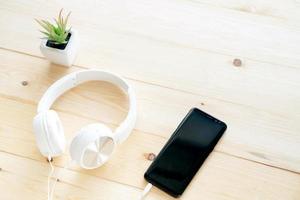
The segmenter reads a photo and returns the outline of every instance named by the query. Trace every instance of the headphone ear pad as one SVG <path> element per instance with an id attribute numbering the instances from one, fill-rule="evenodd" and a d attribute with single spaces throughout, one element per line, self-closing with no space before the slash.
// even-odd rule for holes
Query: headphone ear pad
<path id="1" fill-rule="evenodd" d="M 76 163 L 85 169 L 93 169 L 98 167 L 105 163 L 109 158 L 113 152 L 116 144 L 114 138 L 113 138 L 111 129 L 100 123 L 96 123 L 83 127 L 72 141 L 70 148 L 70 153 L 72 160 L 76 161 Z"/>
<path id="2" fill-rule="evenodd" d="M 34 119 L 34 123 L 33 123 L 35 135 L 36 135 L 36 139 L 39 149 L 42 154 L 43 155 L 47 157 L 49 156 L 53 157 L 61 155 L 64 151 L 65 147 L 65 140 L 63 128 L 60 120 L 56 112 L 52 110 L 47 110 L 49 111 L 42 112 L 37 115 Z"/>

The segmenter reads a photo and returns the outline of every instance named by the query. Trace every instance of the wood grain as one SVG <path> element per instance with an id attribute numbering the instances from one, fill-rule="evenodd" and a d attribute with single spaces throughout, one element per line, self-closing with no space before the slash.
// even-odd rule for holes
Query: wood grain
<path id="1" fill-rule="evenodd" d="M 299 175 L 289 172 L 269 167 L 244 160 L 239 159 L 219 153 L 213 153 L 194 178 L 191 185 L 180 199 L 184 199 L 195 200 L 201 198 L 214 200 L 241 199 L 251 200 L 254 199 L 286 199 L 297 200 L 299 197 L 299 190 L 300 182 Z M 20 194 L 25 199 L 46 199 L 47 178 L 47 163 L 42 163 L 29 159 L 17 157 L 13 155 L 1 152 L 0 155 L 0 165 L 4 168 L 0 172 L 0 185 L 2 189 L 2 198 L 14 200 L 20 198 Z M 136 199 L 141 192 L 140 189 L 93 176 L 83 171 L 79 171 L 65 170 L 58 183 L 55 195 L 55 199 Z M 151 200 L 158 199 L 174 199 L 154 188 L 147 199 Z M 136 173 L 132 173 L 132 178 L 143 179 Z M 122 166 L 118 169 L 114 169 L 114 172 L 123 171 Z"/>
<path id="2" fill-rule="evenodd" d="M 245 106 L 205 97 L 173 90 L 158 86 L 146 84 L 138 81 L 129 80 L 135 89 L 137 94 L 139 115 L 136 130 L 149 134 L 153 134 L 164 138 L 168 138 L 184 116 L 191 107 L 196 106 L 218 117 L 228 123 L 229 128 L 222 141 L 222 145 L 217 146 L 217 150 L 233 155 L 260 162 L 278 167 L 300 172 L 300 151 L 299 147 L 300 138 L 297 132 L 300 128 L 297 122 L 300 118 L 297 115 L 293 117 L 285 114 L 278 114 L 264 111 Z M 34 108 L 45 91 L 53 82 L 65 74 L 78 69 L 74 67 L 70 70 L 55 66 L 48 66 L 47 61 L 20 54 L 0 50 L 2 52 L 0 68 L 2 84 L 0 84 L 0 94 L 2 97 L 30 104 Z M 54 109 L 67 114 L 73 114 L 94 121 L 99 120 L 109 124 L 116 125 L 122 121 L 126 114 L 126 97 L 120 91 L 108 84 L 94 83 L 88 83 L 76 88 L 63 97 L 55 104 Z M 20 109 L 12 111 L 11 107 L 15 107 L 13 103 L 11 106 L 3 106 L 1 110 L 4 116 L 13 112 L 16 116 Z M 20 126 L 25 127 L 28 132 L 32 131 L 31 120 L 35 111 L 31 115 L 22 117 L 30 120 Z M 28 86 L 24 87 L 21 83 L 24 80 L 28 81 Z M 13 117 L 7 123 L 14 124 L 14 118 Z M 79 129 L 72 129 L 72 133 Z"/>
<path id="3" fill-rule="evenodd" d="M 300 123 L 300 70 L 299 66 L 300 40 L 299 12 L 300 2 L 277 0 L 270 2 L 242 0 L 189 0 L 119 1 L 115 0 L 91 1 L 72 1 L 13 0 L 0 2 L 0 199 L 46 199 L 47 186 L 48 164 L 38 151 L 32 131 L 32 119 L 36 112 L 36 106 L 42 95 L 53 82 L 70 72 L 91 67 L 112 71 L 125 77 L 137 92 L 138 119 L 135 129 L 129 139 L 119 147 L 110 161 L 99 169 L 87 171 L 74 166 L 64 172 L 55 192 L 55 199 L 137 199 L 146 183 L 143 178 L 143 174 L 151 162 L 146 159 L 145 154 L 152 152 L 157 154 L 189 109 L 195 106 L 225 121 L 229 128 L 224 136 L 181 198 L 190 200 L 207 199 L 217 200 L 242 199 L 251 200 L 255 199 L 296 200 L 300 199 Z M 114 86 L 106 83 L 90 82 L 73 89 L 61 97 L 53 107 L 58 113 L 64 125 L 68 144 L 82 126 L 96 122 L 105 123 L 113 129 L 124 119 L 128 108 L 126 96 Z M 33 18 L 51 18 L 56 15 L 61 7 L 72 11 L 71 24 L 80 32 L 81 46 L 75 65 L 69 69 L 51 64 L 43 58 L 38 48 L 40 42 L 38 28 Z M 146 200 L 174 199 L 154 187 Z M 55 159 L 56 172 L 68 162 L 69 156 L 67 151 L 63 156 Z M 241 59 L 242 64 L 239 68 L 232 64 L 235 58 Z M 23 86 L 22 81 L 27 81 L 29 85 Z"/>
<path id="4" fill-rule="evenodd" d="M 244 12 L 249 14 L 275 18 L 284 21 L 284 23 L 299 26 L 300 17 L 299 14 L 300 2 L 293 0 L 274 0 L 271 5 L 266 1 L 255 0 L 251 1 L 247 0 L 224 0 L 226 1 L 220 0 L 195 0 L 196 2 L 222 8 L 230 9 L 237 12 Z"/>
<path id="5" fill-rule="evenodd" d="M 23 17 L 20 19 L 14 17 L 10 19 L 21 20 L 34 29 L 33 17 L 52 17 L 62 7 L 73 11 L 73 21 L 74 27 L 78 27 L 81 31 L 83 42 L 91 41 L 96 42 L 87 46 L 83 51 L 92 53 L 86 49 L 92 50 L 101 43 L 105 41 L 111 44 L 119 46 L 118 50 L 128 52 L 128 44 L 118 42 L 128 35 L 144 37 L 171 43 L 175 45 L 183 46 L 194 49 L 202 49 L 214 52 L 238 56 L 277 64 L 293 66 L 298 66 L 299 62 L 298 54 L 300 50 L 298 45 L 300 40 L 299 33 L 299 26 L 286 25 L 285 21 L 274 18 L 265 17 L 261 15 L 253 15 L 246 12 L 233 12 L 229 10 L 198 3 L 194 1 L 179 1 L 163 0 L 130 2 L 122 3 L 118 1 L 106 1 L 85 3 L 82 7 L 83 0 L 70 3 L 72 1 L 46 2 L 42 2 L 44 6 L 40 6 L 42 1 L 36 1 L 28 3 L 18 0 L 10 2 L 2 3 L 2 11 L 7 10 Z M 117 32 L 119 36 L 108 36 L 102 34 L 107 30 L 111 32 Z M 129 40 L 128 40 L 137 51 L 141 50 Z M 98 49 L 104 49 L 102 43 L 102 48 L 97 48 L 96 55 L 100 56 Z M 2 15 L 8 15 L 4 11 Z M 29 34 L 33 32 L 27 29 Z M 21 42 L 27 43 L 25 40 Z M 27 45 L 23 47 L 28 48 Z"/>
<path id="6" fill-rule="evenodd" d="M 93 67 L 115 71 L 126 77 L 175 89 L 224 100 L 274 112 L 285 112 L 299 115 L 299 93 L 295 92 L 299 87 L 299 66 L 297 45 L 295 48 L 291 47 L 284 48 L 282 44 L 275 44 L 281 50 L 285 49 L 281 55 L 272 55 L 272 58 L 279 58 L 285 55 L 297 54 L 295 58 L 291 58 L 296 64 L 289 68 L 286 61 L 275 65 L 250 59 L 246 56 L 241 56 L 243 64 L 240 68 L 233 67 L 232 60 L 236 57 L 240 57 L 238 53 L 231 55 L 218 54 L 185 45 L 167 41 L 163 38 L 156 38 L 152 36 L 145 36 L 132 32 L 115 30 L 107 27 L 107 25 L 94 22 L 90 25 L 84 20 L 86 18 L 80 15 L 73 18 L 74 26 L 80 29 L 81 41 L 81 50 L 76 63 L 80 66 Z M 30 15 L 17 7 L 17 13 L 3 9 L 2 16 L 2 22 L 4 29 L 3 34 L 10 36 L 0 41 L 0 47 L 16 50 L 40 56 L 38 48 L 39 42 L 39 31 L 32 31 L 38 28 L 32 19 L 39 16 Z M 14 42 L 14 38 L 25 34 L 15 31 L 4 25 L 8 19 L 17 19 L 16 23 L 20 23 L 29 28 L 25 38 L 20 41 Z M 267 30 L 262 29 L 262 33 L 289 35 L 290 40 L 295 35 L 293 42 L 287 41 L 282 43 L 290 45 L 296 44 L 300 34 L 296 33 L 271 33 Z M 250 41 L 244 49 L 255 49 L 251 45 L 255 45 L 274 52 L 276 47 L 265 48 L 262 41 L 256 43 L 250 38 L 242 41 Z M 45 11 L 42 15 L 54 15 L 56 8 L 53 12 Z M 255 55 L 262 55 L 262 52 L 254 51 Z M 99 16 L 95 19 L 107 18 L 105 16 Z M 231 39 L 222 39 L 222 41 L 234 41 Z M 182 38 L 192 38 L 183 34 Z M 215 41 L 210 44 L 223 43 Z M 15 16 L 20 14 L 21 20 Z M 236 46 L 239 42 L 234 42 L 233 46 Z M 240 26 L 240 30 L 247 30 Z M 248 32 L 246 35 L 255 35 Z M 233 34 L 233 38 L 239 38 Z M 274 39 L 270 39 L 273 45 Z"/>

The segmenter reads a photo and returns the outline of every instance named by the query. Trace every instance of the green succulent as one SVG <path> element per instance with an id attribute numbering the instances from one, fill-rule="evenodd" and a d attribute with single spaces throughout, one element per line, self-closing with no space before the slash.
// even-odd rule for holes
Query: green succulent
<path id="1" fill-rule="evenodd" d="M 70 11 L 64 20 L 64 18 L 62 14 L 63 10 L 62 8 L 60 11 L 57 19 L 53 19 L 55 20 L 55 24 L 50 23 L 49 21 L 43 20 L 39 20 L 35 19 L 40 26 L 45 30 L 43 31 L 39 31 L 44 34 L 46 39 L 55 43 L 56 44 L 63 44 L 67 43 L 67 40 L 66 40 L 71 29 L 72 28 L 67 29 L 67 25 L 68 19 L 71 13 Z"/>

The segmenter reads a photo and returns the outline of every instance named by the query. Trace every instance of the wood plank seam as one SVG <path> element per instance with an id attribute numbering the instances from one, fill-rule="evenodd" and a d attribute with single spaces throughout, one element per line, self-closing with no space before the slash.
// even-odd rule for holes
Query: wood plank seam
<path id="1" fill-rule="evenodd" d="M 138 82 L 155 86 L 168 89 L 173 90 L 184 93 L 189 94 L 196 95 L 194 96 L 204 97 L 204 95 L 202 94 L 197 93 L 181 89 L 174 88 L 155 83 L 149 82 L 125 76 L 121 76 L 124 77 L 126 79 Z M 232 104 L 234 104 L 246 107 L 257 110 L 266 111 L 272 114 L 279 114 L 270 110 L 266 110 L 259 108 L 246 104 L 244 104 L 223 99 L 210 96 L 209 98 L 220 101 Z M 15 53 L 21 54 L 32 57 L 41 59 L 46 60 L 46 58 L 44 57 L 31 54 L 25 53 L 21 51 L 0 47 L 0 49 Z M 72 66 L 83 69 L 88 69 L 88 67 L 86 67 L 79 65 L 75 64 Z M 298 67 L 290 66 L 284 66 L 290 68 L 295 69 L 300 71 Z M 282 65 L 270 63 L 267 64 L 271 64 L 279 66 L 283 66 Z M 252 58 L 253 61 L 262 62 L 262 61 L 253 60 Z M 300 112 L 299 114 L 297 112 L 297 116 L 298 115 L 300 116 Z"/>
<path id="2" fill-rule="evenodd" d="M 145 132 L 145 131 L 141 131 L 142 132 L 148 133 L 153 135 L 156 135 L 156 136 L 161 136 L 151 132 Z M 85 69 L 85 67 L 78 66 L 79 68 L 82 68 Z M 22 98 L 20 100 L 22 102 L 23 99 Z M 36 103 L 33 103 L 34 105 L 36 105 Z M 85 118 L 88 118 L 88 117 L 85 116 Z M 242 104 L 243 106 L 247 106 Z M 93 118 L 89 118 L 89 119 L 93 119 Z M 139 129 L 135 129 L 140 131 Z M 171 88 L 168 88 L 168 89 L 171 89 Z M 13 100 L 15 97 L 13 97 Z M 233 153 L 232 155 L 234 155 Z M 161 87 L 161 86 L 160 86 Z M 32 103 L 32 102 L 31 102 Z M 114 125 L 114 124 L 113 125 Z M 272 166 L 273 166 L 273 165 Z"/>
<path id="3" fill-rule="evenodd" d="M 247 60 L 252 61 L 269 64 L 277 66 L 282 66 L 291 68 L 295 69 L 299 69 L 300 68 L 292 65 L 289 65 L 285 63 L 284 65 L 282 64 L 271 62 L 269 61 L 256 59 L 245 56 L 242 56 L 230 54 L 222 52 L 215 51 L 213 50 L 205 49 L 197 47 L 190 46 L 178 43 L 174 41 L 169 41 L 157 39 L 156 38 L 141 34 L 140 32 L 139 34 L 132 32 L 126 32 L 122 31 L 123 34 L 128 35 L 135 35 L 139 37 L 144 38 L 150 39 L 154 41 L 167 44 L 174 45 L 181 48 L 192 49 L 210 53 L 219 55 L 228 56 L 233 58 L 240 57 Z M 19 53 L 30 56 L 34 57 L 39 58 L 45 59 L 45 57 L 32 54 L 28 53 L 18 50 L 11 49 L 6 47 L 0 46 L 0 50 L 1 49 L 13 52 Z M 81 67 L 75 64 L 72 66 L 76 66 Z"/>
<path id="4" fill-rule="evenodd" d="M 216 10 L 215 12 L 219 11 L 220 12 L 224 13 L 223 9 L 222 8 L 224 7 L 219 8 L 219 6 L 217 10 L 215 9 L 209 9 L 214 11 L 215 10 Z M 12 12 L 14 11 L 8 7 L 4 7 L 3 11 Z M 228 11 L 224 14 L 228 14 L 228 16 L 236 16 L 237 14 L 233 12 L 229 12 L 229 14 L 227 13 Z M 202 7 L 198 9 L 212 8 L 209 6 L 208 6 L 201 4 L 204 6 L 200 6 Z M 193 8 L 193 5 L 188 5 L 187 4 L 188 8 Z M 265 23 L 262 25 L 267 25 L 270 23 Z M 176 2 L 182 4 L 183 6 L 183 2 Z M 28 15 L 28 12 L 26 12 L 24 13 Z M 253 20 L 253 17 L 251 17 L 251 20 Z M 259 20 L 255 20 L 256 23 Z M 248 18 L 246 17 L 245 17 L 246 19 Z M 108 27 L 111 28 L 111 26 Z M 286 26 L 283 27 L 286 28 Z M 28 7 L 27 9 L 29 9 Z M 264 21 L 266 21 L 265 19 Z M 282 25 L 281 23 L 280 25 Z M 103 24 L 102 26 L 104 26 Z"/>
<path id="5" fill-rule="evenodd" d="M 48 164 L 46 160 L 46 158 L 44 162 L 43 162 L 39 160 L 24 156 L 10 152 L 5 151 L 0 149 L 0 152 L 18 157 L 25 159 L 31 160 L 35 162 L 41 163 L 48 166 Z M 141 190 L 144 188 L 142 187 L 138 187 L 134 185 L 126 184 L 128 183 L 119 182 L 114 180 L 108 179 L 104 177 L 96 176 L 92 176 L 96 178 L 97 178 L 111 182 L 113 182 L 119 184 L 125 185 L 131 187 L 137 188 L 137 189 Z M 57 169 L 62 170 L 64 168 L 63 166 L 55 165 L 54 161 L 53 163 L 53 166 Z M 84 174 L 86 173 L 81 173 L 80 171 L 69 168 L 70 169 L 65 169 L 67 170 L 75 172 L 79 174 Z M 1 168 L 1 170 L 9 172 L 8 170 Z M 54 177 L 51 178 L 54 180 Z"/>
<path id="6" fill-rule="evenodd" d="M 121 32 L 126 35 L 134 35 L 140 38 L 144 38 L 148 39 L 161 43 L 166 44 L 173 45 L 180 48 L 191 49 L 209 53 L 214 54 L 231 57 L 235 58 L 238 57 L 251 61 L 252 61 L 269 64 L 277 66 L 283 66 L 295 69 L 299 69 L 300 68 L 292 65 L 275 63 L 269 61 L 263 60 L 261 60 L 245 56 L 236 55 L 228 53 L 223 52 L 219 52 L 215 50 L 206 49 L 197 47 L 190 46 L 186 44 L 183 44 L 173 41 L 158 39 L 154 37 L 149 36 L 144 34 L 126 31 L 126 32 L 122 30 L 117 30 L 120 32 Z"/>
<path id="7" fill-rule="evenodd" d="M 295 174 L 300 175 L 300 173 L 299 172 L 284 168 L 268 164 L 254 160 L 253 160 L 243 157 L 236 155 L 231 154 L 223 151 L 218 150 L 214 150 L 214 152 L 217 152 L 228 155 L 229 156 L 230 156 L 240 159 L 245 160 L 259 164 L 270 167 L 275 168 L 281 170 L 287 171 Z"/>
<path id="8" fill-rule="evenodd" d="M 292 173 L 294 173 L 300 175 L 300 173 L 299 172 L 284 168 L 269 164 L 268 164 L 254 160 L 243 157 L 233 154 L 228 153 L 223 151 L 217 150 L 213 150 L 214 152 L 218 152 L 226 155 L 240 159 L 245 160 L 259 164 L 282 170 L 288 171 Z M 12 100 L 18 102 L 19 102 L 32 105 L 36 105 L 36 103 L 31 101 L 27 102 L 28 101 L 24 102 L 22 98 L 13 98 L 9 100 Z M 133 129 L 143 134 L 149 134 L 165 139 L 167 139 L 167 137 L 164 137 L 164 136 L 149 132 L 141 131 L 143 130 Z M 24 156 L 16 154 L 15 154 L 1 150 L 0 151 L 17 156 L 23 157 L 24 158 L 28 158 L 35 161 L 40 161 L 35 159 L 34 159 Z M 66 112 L 65 110 L 61 110 L 61 109 L 58 111 L 67 113 L 72 115 L 76 114 L 74 113 Z M 86 117 L 87 116 L 80 116 L 83 118 L 95 120 L 99 120 L 98 119 Z M 110 124 L 114 126 L 117 126 L 117 124 L 109 123 Z M 0 96 L 4 96 L 4 98 L 6 98 L 5 95 L 0 94 Z M 103 123 L 107 123 L 108 122 L 101 122 Z"/>

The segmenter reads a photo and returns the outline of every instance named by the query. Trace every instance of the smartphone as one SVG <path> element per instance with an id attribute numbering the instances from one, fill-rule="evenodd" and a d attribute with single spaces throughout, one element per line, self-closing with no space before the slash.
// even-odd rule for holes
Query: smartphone
<path id="1" fill-rule="evenodd" d="M 192 108 L 177 128 L 144 175 L 145 178 L 148 182 L 166 192 L 174 197 L 179 197 L 184 191 L 196 173 L 215 146 L 225 131 L 227 127 L 225 123 L 200 110 L 196 108 Z"/>

